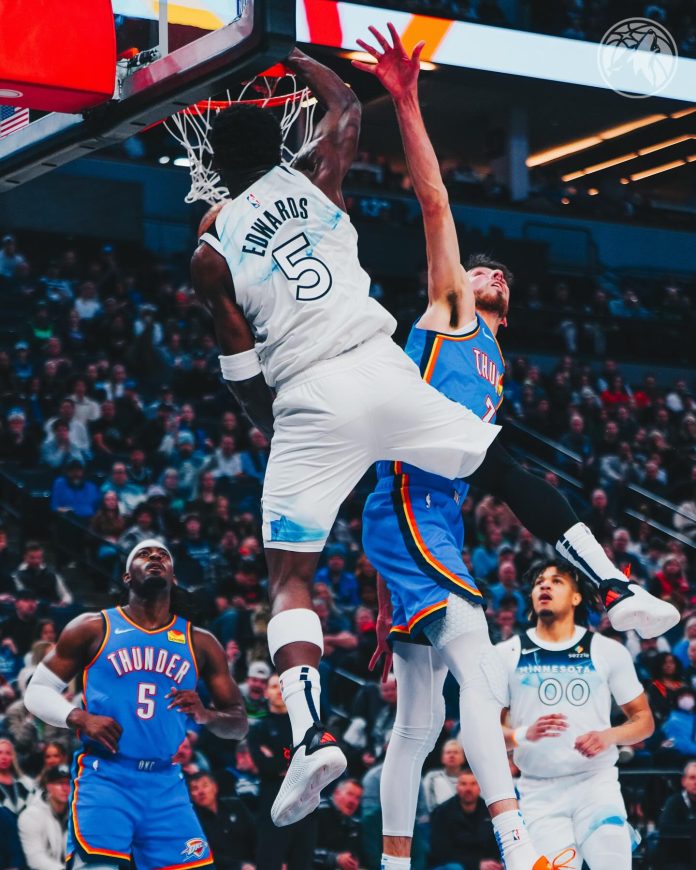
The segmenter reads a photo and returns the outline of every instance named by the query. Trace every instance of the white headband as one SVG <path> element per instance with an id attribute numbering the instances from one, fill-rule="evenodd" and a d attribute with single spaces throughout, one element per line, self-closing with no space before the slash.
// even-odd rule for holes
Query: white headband
<path id="1" fill-rule="evenodd" d="M 156 547 L 165 550 L 166 552 L 173 561 L 172 555 L 167 546 L 160 540 L 153 538 L 149 539 L 146 539 L 135 545 L 130 552 L 127 558 L 126 565 L 126 572 L 129 572 L 133 560 L 140 550 L 146 548 L 152 548 Z"/>

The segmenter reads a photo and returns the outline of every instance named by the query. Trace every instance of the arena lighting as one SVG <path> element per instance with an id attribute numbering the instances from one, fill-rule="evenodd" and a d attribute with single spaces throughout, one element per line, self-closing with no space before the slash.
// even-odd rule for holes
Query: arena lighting
<path id="1" fill-rule="evenodd" d="M 158 163 L 162 165 L 166 165 L 166 164 L 170 163 L 171 158 L 169 156 L 163 155 L 165 156 L 161 156 L 158 160 Z"/>
<path id="2" fill-rule="evenodd" d="M 184 167 L 188 168 L 190 165 L 189 159 L 185 157 L 178 157 L 173 160 L 173 165 L 180 167 Z"/>
<path id="3" fill-rule="evenodd" d="M 638 129 L 669 119 L 676 120 L 696 112 L 696 108 L 691 108 L 668 114 L 655 114 L 630 122 L 600 131 L 593 136 L 574 141 L 539 152 L 528 157 L 526 163 L 529 168 L 548 163 L 573 153 L 591 147 L 603 141 L 618 137 Z M 606 164 L 596 164 L 603 168 L 611 164 L 608 160 Z M 578 174 L 573 174 L 574 179 L 581 176 Z M 588 171 L 582 170 L 581 174 Z M 619 158 L 617 162 L 623 162 Z"/>
<path id="4" fill-rule="evenodd" d="M 655 144 L 620 156 L 611 160 L 605 161 L 565 175 L 561 177 L 562 181 L 567 182 L 605 169 L 672 146 L 695 138 L 693 135 L 683 135 L 678 137 Z"/>
<path id="5" fill-rule="evenodd" d="M 664 114 L 655 114 L 624 124 L 600 131 L 592 136 L 577 140 L 539 152 L 528 157 L 526 161 L 527 166 L 531 168 L 549 163 L 582 150 L 595 146 L 603 141 L 615 138 L 666 119 L 671 116 Z"/>
<path id="6" fill-rule="evenodd" d="M 588 188 L 587 193 L 590 196 L 595 196 L 599 194 L 599 190 L 596 188 Z"/>
<path id="7" fill-rule="evenodd" d="M 667 163 L 630 175 L 630 181 L 637 181 L 678 168 L 692 162 L 696 161 L 696 155 L 692 155 L 684 159 L 677 160 Z"/>
<path id="8" fill-rule="evenodd" d="M 373 56 L 366 52 L 355 50 L 357 51 L 339 52 L 340 56 L 346 59 L 360 61 L 374 65 L 377 61 Z M 432 71 L 438 69 L 436 64 L 426 60 L 421 60 L 419 68 L 423 71 Z"/>

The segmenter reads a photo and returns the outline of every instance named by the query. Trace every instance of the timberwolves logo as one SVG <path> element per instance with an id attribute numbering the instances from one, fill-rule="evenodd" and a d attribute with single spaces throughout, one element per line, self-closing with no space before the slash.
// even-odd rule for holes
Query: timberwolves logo
<path id="1" fill-rule="evenodd" d="M 598 53 L 598 66 L 603 79 L 609 87 L 619 94 L 631 98 L 644 98 L 658 93 L 668 85 L 676 73 L 678 58 L 677 46 L 670 32 L 658 22 L 644 18 L 633 18 L 623 20 L 612 26 L 602 38 Z"/>
<path id="2" fill-rule="evenodd" d="M 208 849 L 208 845 L 206 841 L 201 838 L 198 837 L 187 840 L 181 853 L 185 861 L 186 860 L 202 858 Z"/>

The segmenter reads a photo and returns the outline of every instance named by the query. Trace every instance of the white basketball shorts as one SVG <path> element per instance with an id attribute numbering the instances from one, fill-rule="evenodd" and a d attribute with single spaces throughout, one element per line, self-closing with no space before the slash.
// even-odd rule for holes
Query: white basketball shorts
<path id="1" fill-rule="evenodd" d="M 588 773 L 550 778 L 530 778 L 522 776 L 518 784 L 520 795 L 520 807 L 535 848 L 551 858 L 571 846 L 580 854 L 569 866 L 575 870 L 582 868 L 582 848 L 585 841 L 602 825 L 626 825 L 627 814 L 618 779 L 618 769 L 614 765 Z"/>
<path id="2" fill-rule="evenodd" d="M 341 504 L 374 462 L 400 460 L 449 479 L 468 476 L 477 469 L 501 427 L 482 421 L 469 410 L 452 401 L 423 381 L 418 368 L 388 336 L 381 334 L 338 357 L 319 363 L 282 385 L 274 402 L 275 427 L 263 490 L 263 534 L 265 547 L 308 552 L 321 552 Z"/>

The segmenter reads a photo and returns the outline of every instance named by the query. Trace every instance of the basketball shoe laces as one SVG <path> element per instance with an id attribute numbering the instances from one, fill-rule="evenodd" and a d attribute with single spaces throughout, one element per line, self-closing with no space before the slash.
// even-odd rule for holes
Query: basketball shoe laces
<path id="1" fill-rule="evenodd" d="M 570 863 L 576 858 L 577 854 L 576 849 L 569 847 L 556 856 L 552 861 L 548 870 L 570 870 Z"/>

